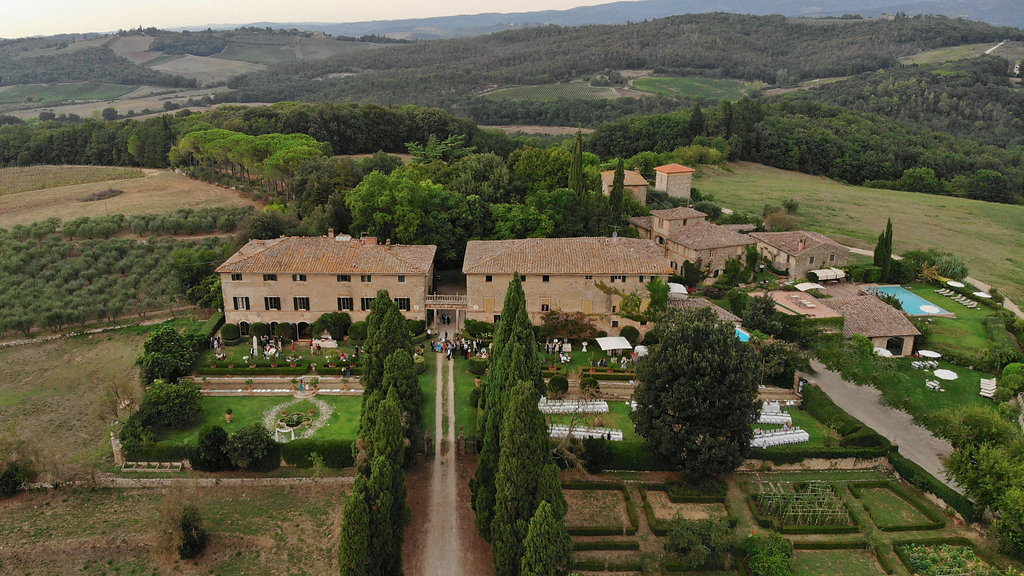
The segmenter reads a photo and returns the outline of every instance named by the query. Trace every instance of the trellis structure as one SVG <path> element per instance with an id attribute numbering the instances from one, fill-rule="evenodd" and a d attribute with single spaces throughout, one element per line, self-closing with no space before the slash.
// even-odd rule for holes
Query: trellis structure
<path id="1" fill-rule="evenodd" d="M 779 517 L 783 524 L 790 525 L 818 526 L 825 525 L 850 525 L 849 512 L 830 484 L 822 481 L 813 481 L 805 483 L 800 491 L 793 483 L 771 483 L 766 487 L 762 482 L 761 491 L 754 497 L 763 515 Z"/>

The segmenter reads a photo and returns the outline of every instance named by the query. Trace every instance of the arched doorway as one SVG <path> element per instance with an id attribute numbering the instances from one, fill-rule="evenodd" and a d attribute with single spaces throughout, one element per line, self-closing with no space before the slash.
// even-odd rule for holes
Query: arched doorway
<path id="1" fill-rule="evenodd" d="M 240 336 L 250 336 L 251 325 L 247 322 L 239 322 L 238 327 Z"/>
<path id="2" fill-rule="evenodd" d="M 296 339 L 308 339 L 312 338 L 310 324 L 306 322 L 300 322 L 295 325 L 296 331 Z"/>
<path id="3" fill-rule="evenodd" d="M 905 342 L 903 337 L 892 337 L 887 340 L 886 349 L 895 356 L 902 356 Z"/>

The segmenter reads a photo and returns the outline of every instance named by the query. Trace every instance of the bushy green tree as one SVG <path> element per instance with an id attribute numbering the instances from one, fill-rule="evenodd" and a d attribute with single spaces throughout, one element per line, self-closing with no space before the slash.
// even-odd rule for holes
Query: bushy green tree
<path id="1" fill-rule="evenodd" d="M 242 468 L 248 468 L 268 454 L 274 442 L 268 430 L 260 422 L 254 422 L 242 428 L 230 435 L 224 447 L 224 452 L 228 457 L 233 465 Z"/>
<path id="2" fill-rule="evenodd" d="M 230 459 L 225 452 L 228 436 L 227 432 L 219 425 L 205 425 L 198 432 L 195 445 L 189 452 L 189 460 L 193 468 L 197 470 L 213 472 L 225 470 L 232 468 Z"/>
<path id="3" fill-rule="evenodd" d="M 632 414 L 637 434 L 645 439 L 652 452 L 680 466 L 685 475 L 695 477 L 731 472 L 748 453 L 757 411 L 758 360 L 751 347 L 736 338 L 733 324 L 719 321 L 710 308 L 683 311 L 671 310 L 663 317 L 659 327 L 660 341 L 639 363 L 638 376 L 641 383 L 634 392 L 638 407 Z"/>
<path id="4" fill-rule="evenodd" d="M 313 325 L 313 332 L 318 335 L 325 330 L 330 334 L 332 339 L 339 341 L 343 339 L 352 323 L 350 315 L 344 312 L 330 312 L 322 315 Z"/>
<path id="5" fill-rule="evenodd" d="M 138 412 L 147 426 L 157 424 L 172 428 L 184 428 L 196 420 L 202 412 L 201 406 L 203 395 L 198 385 L 193 382 L 172 383 L 162 380 L 155 380 L 146 388 Z"/>
<path id="6" fill-rule="evenodd" d="M 143 346 L 143 353 L 136 362 L 142 368 L 143 376 L 148 383 L 158 379 L 173 381 L 188 373 L 197 356 L 197 352 L 194 343 L 170 326 L 160 326 L 154 330 Z"/>
<path id="7" fill-rule="evenodd" d="M 549 502 L 541 502 L 530 521 L 524 544 L 524 551 L 520 571 L 521 576 L 567 576 L 570 560 L 571 540 L 563 521 L 554 514 Z"/>
<path id="8" fill-rule="evenodd" d="M 678 517 L 669 522 L 669 531 L 665 550 L 680 558 L 686 570 L 698 570 L 713 556 L 727 553 L 730 547 L 730 534 L 731 530 L 727 521 L 721 518 L 712 518 L 701 520 L 687 520 Z"/>

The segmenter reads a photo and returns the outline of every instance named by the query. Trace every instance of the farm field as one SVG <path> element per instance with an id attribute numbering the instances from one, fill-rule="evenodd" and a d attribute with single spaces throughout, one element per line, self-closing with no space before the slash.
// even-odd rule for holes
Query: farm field
<path id="1" fill-rule="evenodd" d="M 942 48 L 928 51 L 905 57 L 899 60 L 904 64 L 925 64 L 946 62 L 974 58 L 980 56 L 999 43 L 982 43 Z M 1003 57 L 1009 60 L 1011 64 L 1024 58 L 1024 42 L 1007 41 L 992 51 L 992 55 Z"/>
<path id="2" fill-rule="evenodd" d="M 129 36 L 121 36 L 109 46 L 113 52 L 117 55 L 127 59 L 134 64 L 142 64 L 151 60 L 161 55 L 161 52 L 148 52 L 147 50 L 154 40 L 153 37 L 142 35 L 133 35 Z"/>
<path id="3" fill-rule="evenodd" d="M 98 118 L 102 109 L 110 107 L 115 109 L 119 114 L 140 113 L 146 110 L 163 113 L 164 102 L 169 101 L 184 105 L 189 98 L 200 98 L 207 95 L 211 96 L 224 91 L 224 87 L 218 88 L 179 90 L 163 87 L 140 86 L 118 98 L 107 101 L 77 103 L 43 107 L 37 106 L 6 111 L 6 114 L 27 120 L 37 118 L 41 111 L 51 111 L 57 114 L 76 114 L 84 118 Z M 192 109 L 199 110 L 198 106 Z"/>
<path id="4" fill-rule="evenodd" d="M 863 550 L 795 550 L 793 558 L 793 569 L 795 576 L 881 576 L 885 573 L 871 554 Z"/>
<path id="5" fill-rule="evenodd" d="M 350 54 L 377 48 L 384 45 L 366 42 L 341 41 L 323 38 L 315 38 L 293 37 L 285 39 L 270 36 L 269 41 L 263 42 L 258 40 L 250 42 L 233 38 L 222 52 L 210 57 L 218 59 L 240 61 L 269 66 L 288 61 L 303 61 L 320 60 L 343 54 Z"/>
<path id="6" fill-rule="evenodd" d="M 141 169 L 111 166 L 63 166 L 41 165 L 40 166 L 0 168 L 0 196 L 63 186 L 139 178 L 144 175 Z"/>
<path id="7" fill-rule="evenodd" d="M 171 60 L 149 65 L 152 69 L 167 73 L 194 79 L 205 85 L 225 82 L 233 76 L 264 70 L 266 65 L 247 62 L 189 55 L 185 55 Z"/>
<path id="8" fill-rule="evenodd" d="M 564 83 L 549 84 L 530 86 L 518 86 L 496 90 L 480 96 L 487 99 L 545 102 L 553 101 L 560 98 L 573 99 L 607 99 L 616 98 L 621 95 L 612 87 L 595 87 L 585 82 L 570 82 Z"/>
<path id="9" fill-rule="evenodd" d="M 255 202 L 243 198 L 235 191 L 208 183 L 193 180 L 170 171 L 145 169 L 143 177 L 126 180 L 102 181 L 0 195 L 0 227 L 7 227 L 55 218 L 69 220 L 83 216 L 99 216 L 107 214 L 121 213 L 126 215 L 135 214 L 170 212 L 183 208 L 230 206 L 258 206 Z M 89 196 L 109 189 L 123 190 L 123 193 L 101 201 L 88 201 Z"/>
<path id="10" fill-rule="evenodd" d="M 0 573 L 34 576 L 55 574 L 198 575 L 286 574 L 310 576 L 337 572 L 337 548 L 342 506 L 347 490 L 336 485 L 262 486 L 194 488 L 182 493 L 159 489 L 127 489 L 77 490 L 24 493 L 0 502 L 0 512 L 6 520 L 0 528 Z M 197 503 L 209 536 L 208 548 L 198 559 L 187 561 L 168 560 L 155 547 L 158 510 L 166 498 L 183 498 Z"/>
<path id="11" fill-rule="evenodd" d="M 718 101 L 725 100 L 736 100 L 742 97 L 751 88 L 750 83 L 735 80 L 706 78 L 670 77 L 650 76 L 634 80 L 631 87 L 635 90 L 671 97 L 684 97 L 693 99 Z"/>
<path id="12" fill-rule="evenodd" d="M 749 213 L 760 213 L 764 204 L 778 204 L 791 197 L 799 202 L 799 227 L 824 233 L 839 241 L 855 247 L 871 249 L 890 216 L 893 220 L 895 253 L 913 249 L 952 249 L 967 261 L 972 276 L 991 283 L 1015 301 L 1024 301 L 1024 281 L 1019 273 L 1024 264 L 1024 206 L 999 204 L 954 197 L 926 195 L 909 192 L 871 189 L 843 184 L 821 177 L 786 171 L 757 164 L 741 162 L 728 165 L 729 172 L 706 173 L 695 180 L 694 186 L 706 194 L 710 193 L 725 207 Z"/>
<path id="13" fill-rule="evenodd" d="M 27 84 L 12 86 L 0 91 L 0 110 L 28 105 L 35 107 L 42 106 L 53 106 L 68 102 L 84 100 L 111 100 L 122 96 L 135 90 L 136 86 L 102 83 L 57 83 L 53 84 Z"/>

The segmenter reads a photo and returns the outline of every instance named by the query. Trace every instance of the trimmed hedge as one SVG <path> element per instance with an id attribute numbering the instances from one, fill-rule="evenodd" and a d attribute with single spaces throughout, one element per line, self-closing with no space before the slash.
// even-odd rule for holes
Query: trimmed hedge
<path id="1" fill-rule="evenodd" d="M 929 492 L 941 499 L 960 514 L 969 523 L 973 523 L 981 517 L 981 511 L 970 499 L 956 492 L 947 486 L 917 464 L 902 456 L 896 449 L 889 453 L 889 459 L 895 470 L 903 479 L 920 490 Z"/>
<path id="2" fill-rule="evenodd" d="M 130 453 L 125 453 L 125 459 L 129 461 L 152 462 L 162 462 L 181 461 L 186 459 L 186 447 L 178 443 L 167 441 L 160 441 L 143 448 L 138 449 Z"/>
<path id="3" fill-rule="evenodd" d="M 352 448 L 353 442 L 348 440 L 299 439 L 281 445 L 281 456 L 287 464 L 302 468 L 310 468 L 314 465 L 310 455 L 315 452 L 321 456 L 326 466 L 333 469 L 342 469 L 354 466 L 354 460 Z"/>
<path id="4" fill-rule="evenodd" d="M 205 375 L 209 376 L 216 375 L 303 375 L 309 371 L 305 366 L 298 366 L 293 368 L 289 366 L 281 366 L 274 368 L 268 366 L 262 367 L 258 365 L 254 369 L 247 366 L 235 366 L 234 368 L 220 367 L 201 366 L 195 371 L 199 375 Z"/>
<path id="5" fill-rule="evenodd" d="M 488 362 L 485 358 L 473 357 L 468 360 L 468 364 L 467 368 L 470 373 L 477 376 L 483 375 L 486 371 Z"/>
<path id="6" fill-rule="evenodd" d="M 607 443 L 610 455 L 608 463 L 605 467 L 606 470 L 660 471 L 670 471 L 677 470 L 678 466 L 658 458 L 649 451 L 644 441 L 624 441 Z"/>
<path id="7" fill-rule="evenodd" d="M 934 530 L 943 528 L 946 523 L 946 518 L 941 512 L 924 503 L 897 484 L 887 481 L 872 481 L 868 482 L 854 482 L 847 485 L 848 489 L 854 497 L 861 499 L 861 490 L 872 488 L 884 488 L 889 490 L 925 516 L 931 522 L 915 524 L 895 525 L 883 526 L 872 518 L 872 520 L 881 530 L 889 532 L 926 530 Z M 870 514 L 871 507 L 863 501 L 861 503 Z"/>
<path id="8" fill-rule="evenodd" d="M 237 341 L 239 338 L 239 330 L 237 325 L 228 323 L 229 324 L 224 324 L 221 328 L 221 337 L 226 341 Z"/>
<path id="9" fill-rule="evenodd" d="M 421 356 L 414 356 L 414 371 L 417 375 L 425 373 L 427 366 L 425 357 Z"/>
<path id="10" fill-rule="evenodd" d="M 351 376 L 357 376 L 362 374 L 362 368 L 358 366 L 356 367 L 337 366 L 333 368 L 329 366 L 318 366 L 316 372 L 323 375 L 344 375 L 347 368 Z"/>
<path id="11" fill-rule="evenodd" d="M 669 500 L 674 503 L 724 503 L 726 498 L 727 486 L 724 481 L 716 477 L 710 477 L 700 485 L 696 485 L 680 482 L 656 483 L 647 483 L 646 487 L 650 490 L 660 490 L 666 492 Z"/>
<path id="12" fill-rule="evenodd" d="M 811 458 L 834 459 L 848 458 L 867 459 L 885 457 L 891 449 L 882 446 L 869 448 L 851 447 L 821 447 L 794 445 L 787 445 L 768 448 L 752 448 L 747 458 L 766 460 L 778 465 L 796 463 Z"/>
<path id="13" fill-rule="evenodd" d="M 808 541 L 796 540 L 792 542 L 793 548 L 803 550 L 837 550 L 860 549 L 866 549 L 868 545 L 867 541 L 859 539 L 857 540 L 838 540 L 816 541 Z"/>
<path id="14" fill-rule="evenodd" d="M 635 540 L 607 540 L 585 541 L 574 541 L 572 544 L 572 551 L 589 551 L 612 550 L 639 550 L 639 541 Z"/>

